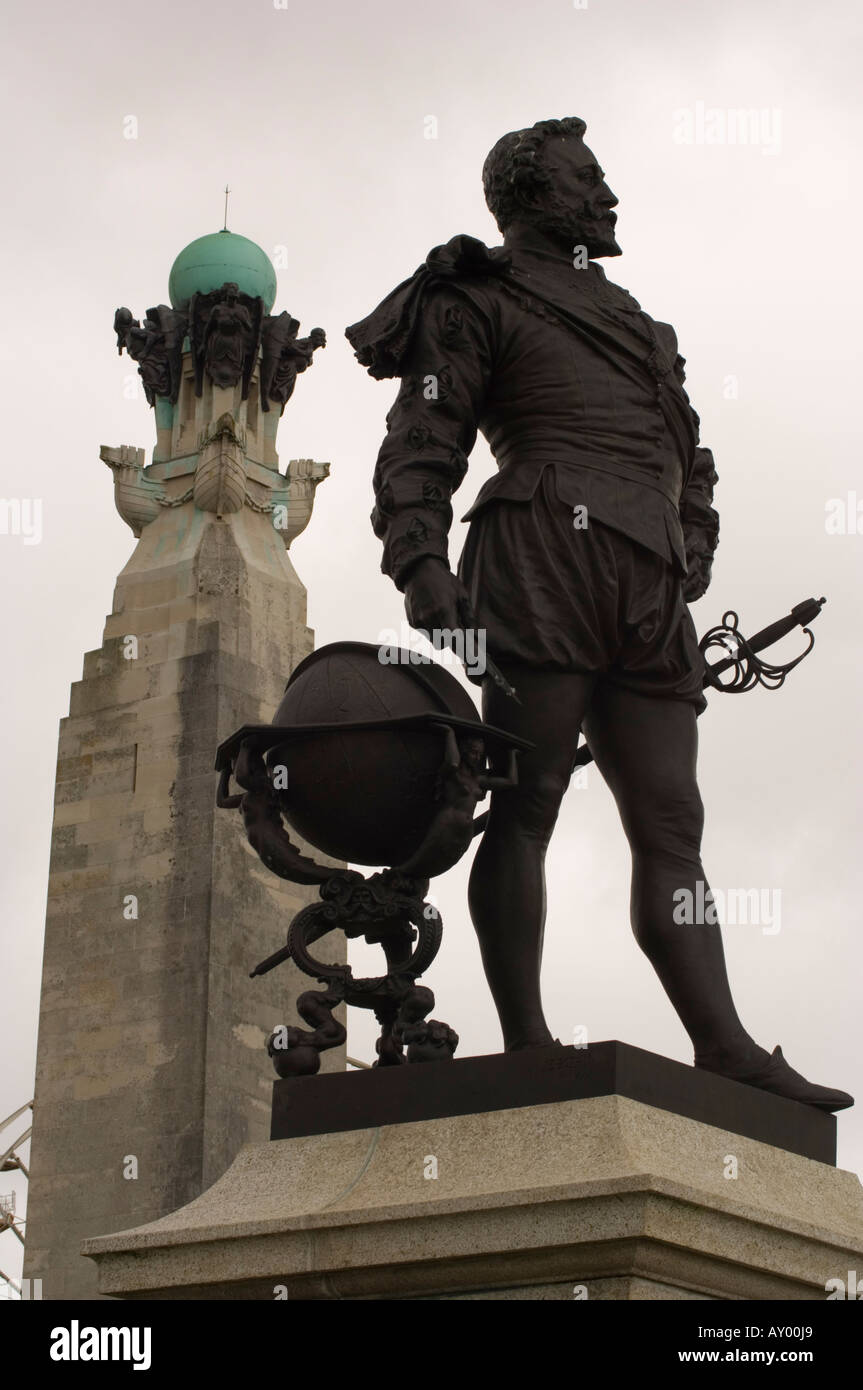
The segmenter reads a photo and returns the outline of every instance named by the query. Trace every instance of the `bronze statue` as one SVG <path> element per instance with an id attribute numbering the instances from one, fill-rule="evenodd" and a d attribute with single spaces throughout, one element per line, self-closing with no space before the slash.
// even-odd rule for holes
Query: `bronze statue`
<path id="1" fill-rule="evenodd" d="M 483 172 L 486 199 L 503 235 L 503 246 L 491 250 L 471 236 L 456 236 L 346 334 L 372 376 L 402 378 L 375 469 L 373 527 L 384 544 L 383 569 L 404 593 L 408 620 L 421 631 L 483 630 L 504 679 L 483 681 L 483 718 L 534 745 L 520 754 L 517 787 L 497 786 L 470 880 L 470 908 L 508 1051 L 553 1043 L 541 1006 L 540 969 L 545 916 L 544 859 L 560 806 L 578 756 L 581 732 L 615 798 L 632 853 L 632 923 L 637 941 L 651 961 L 693 1044 L 696 1066 L 832 1112 L 854 1103 L 847 1093 L 814 1085 L 754 1041 L 737 1014 L 728 982 L 720 929 L 715 921 L 681 927 L 673 917 L 679 890 L 708 892 L 700 857 L 703 811 L 696 780 L 697 716 L 704 708 L 705 667 L 687 604 L 705 594 L 719 523 L 712 505 L 715 469 L 684 387 L 684 363 L 672 327 L 650 317 L 627 291 L 607 280 L 598 260 L 617 255 L 615 197 L 585 140 L 585 122 L 567 117 L 506 134 L 489 153 Z M 471 525 L 456 576 L 449 569 L 447 540 L 454 493 L 462 481 L 478 429 L 489 442 L 500 469 L 466 513 Z"/>
<path id="2" fill-rule="evenodd" d="M 183 342 L 188 331 L 195 373 L 195 394 L 202 395 L 205 372 L 216 386 L 230 387 L 242 379 L 242 397 L 246 399 L 259 348 L 261 352 L 261 407 L 268 412 L 270 400 L 279 403 L 282 413 L 294 390 L 297 376 L 312 365 L 314 352 L 326 345 L 325 330 L 314 327 L 308 337 L 297 338 L 300 323 L 285 311 L 278 315 L 264 315 L 263 300 L 243 294 L 235 283 L 226 282 L 219 290 L 193 295 L 187 313 L 162 304 L 149 309 L 142 324 L 124 305 L 116 310 L 113 322 L 119 354 L 125 349 L 137 364 L 148 402 L 153 406 L 158 396 L 177 403 L 181 386 Z"/>
<path id="3" fill-rule="evenodd" d="M 148 309 L 144 321 L 144 327 L 154 335 L 154 339 L 158 344 L 158 353 L 163 357 L 165 365 L 164 381 L 167 389 L 164 393 L 173 404 L 178 400 L 182 376 L 182 356 L 183 344 L 187 329 L 187 317 L 185 313 L 163 304 Z"/>
<path id="4" fill-rule="evenodd" d="M 509 750 L 509 768 L 506 776 L 493 776 L 487 772 L 484 740 L 475 736 L 458 736 L 452 727 L 444 726 L 445 742 L 444 759 L 437 776 L 434 794 L 435 816 L 419 846 L 409 858 L 398 866 L 399 873 L 430 879 L 444 872 L 461 858 L 469 847 L 473 838 L 487 823 L 487 817 L 480 817 L 480 826 L 474 816 L 477 803 L 485 798 L 491 790 L 513 787 L 517 784 L 516 749 Z"/>
<path id="5" fill-rule="evenodd" d="M 165 305 L 159 305 L 148 310 L 142 326 L 127 307 L 118 308 L 113 319 L 119 355 L 125 349 L 138 366 L 148 403 L 153 406 L 157 397 L 164 397 L 174 403 L 178 400 L 182 371 L 182 347 L 187 325 L 186 315 Z"/>
<path id="6" fill-rule="evenodd" d="M 219 290 L 193 294 L 189 307 L 189 336 L 195 370 L 195 389 L 198 396 L 202 395 L 204 371 L 215 385 L 229 388 L 242 379 L 242 398 L 246 399 L 260 344 L 264 313 L 262 299 L 241 292 L 236 283 L 226 282 Z"/>
<path id="7" fill-rule="evenodd" d="M 326 345 L 326 336 L 322 328 L 313 328 L 309 336 L 302 339 L 296 338 L 301 323 L 285 311 L 278 315 L 268 315 L 263 319 L 261 373 L 261 403 L 263 411 L 268 411 L 271 399 L 280 404 L 282 413 L 294 390 L 297 375 L 312 365 L 314 351 Z"/>

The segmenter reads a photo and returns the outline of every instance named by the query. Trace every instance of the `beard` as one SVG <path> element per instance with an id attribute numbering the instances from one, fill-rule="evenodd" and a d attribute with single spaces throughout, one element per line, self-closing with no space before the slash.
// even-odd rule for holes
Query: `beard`
<path id="1" fill-rule="evenodd" d="M 523 215 L 533 226 L 549 235 L 566 242 L 567 247 L 585 246 L 589 258 L 615 256 L 623 254 L 615 236 L 615 219 L 614 214 L 586 200 L 577 205 L 570 204 L 559 198 L 552 190 L 547 190 L 543 199 L 544 206 Z"/>

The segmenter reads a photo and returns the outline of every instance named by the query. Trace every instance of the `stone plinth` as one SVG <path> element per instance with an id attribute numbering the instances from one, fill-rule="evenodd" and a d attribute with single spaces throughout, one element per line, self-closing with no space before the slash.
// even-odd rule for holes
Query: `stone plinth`
<path id="1" fill-rule="evenodd" d="M 102 1293 L 132 1299 L 532 1299 L 824 1299 L 826 1281 L 863 1267 L 863 1189 L 856 1175 L 715 1126 L 612 1094 L 249 1144 L 213 1188 L 174 1214 L 132 1230 L 87 1241 L 84 1252 L 97 1260 Z"/>
<path id="2" fill-rule="evenodd" d="M 557 1044 L 513 1053 L 461 1058 L 445 1065 L 376 1068 L 361 1072 L 284 1079 L 274 1082 L 270 1138 L 276 1140 L 486 1111 L 617 1094 L 823 1163 L 836 1164 L 836 1120 L 835 1116 L 614 1040 L 576 1047 Z"/>

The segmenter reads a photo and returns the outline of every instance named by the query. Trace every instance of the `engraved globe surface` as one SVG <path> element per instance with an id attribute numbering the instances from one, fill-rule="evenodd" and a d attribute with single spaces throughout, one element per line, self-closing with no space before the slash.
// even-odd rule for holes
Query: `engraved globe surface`
<path id="1" fill-rule="evenodd" d="M 299 735 L 271 747 L 266 757 L 270 768 L 287 767 L 287 788 L 279 793 L 281 813 L 296 832 L 317 849 L 336 858 L 363 865 L 394 866 L 407 859 L 422 842 L 436 810 L 435 794 L 444 748 L 441 730 L 427 727 L 349 728 L 305 735 L 299 732 L 303 725 L 346 725 L 361 721 L 388 721 L 424 714 L 451 715 L 478 725 L 479 715 L 469 695 L 449 672 L 438 664 L 387 664 L 380 661 L 378 646 L 343 641 L 320 649 L 296 667 L 272 724 L 297 730 Z"/>

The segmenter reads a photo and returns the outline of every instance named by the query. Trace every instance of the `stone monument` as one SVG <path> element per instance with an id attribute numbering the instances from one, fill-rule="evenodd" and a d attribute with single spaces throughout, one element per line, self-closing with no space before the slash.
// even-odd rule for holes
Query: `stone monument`
<path id="1" fill-rule="evenodd" d="M 279 472 L 275 433 L 297 377 L 325 341 L 321 329 L 299 340 L 297 320 L 272 313 L 276 274 L 263 249 L 226 230 L 198 239 L 179 254 L 170 273 L 170 304 L 150 308 L 141 323 L 124 307 L 114 316 L 118 347 L 135 361 L 155 417 L 157 442 L 148 467 L 141 447 L 103 447 L 118 510 L 138 541 L 117 582 L 101 648 L 88 654 L 60 732 L 40 1018 L 25 1275 L 41 1279 L 45 1299 L 96 1297 L 95 1267 L 78 1253 L 84 1237 L 158 1217 L 190 1200 L 222 1174 L 243 1144 L 269 1133 L 269 1082 L 260 1065 L 264 1040 L 301 988 L 295 969 L 266 981 L 249 981 L 247 960 L 270 952 L 285 918 L 310 900 L 309 890 L 265 876 L 232 821 L 215 811 L 212 781 L 213 750 L 243 717 L 271 718 L 291 669 L 312 651 L 305 590 L 286 552 L 310 519 L 316 486 L 328 476 L 329 464 L 300 457 Z M 344 1068 L 344 1048 L 338 1045 L 325 1057 L 324 1069 Z M 340 959 L 344 945 L 329 943 L 329 959 Z"/>

